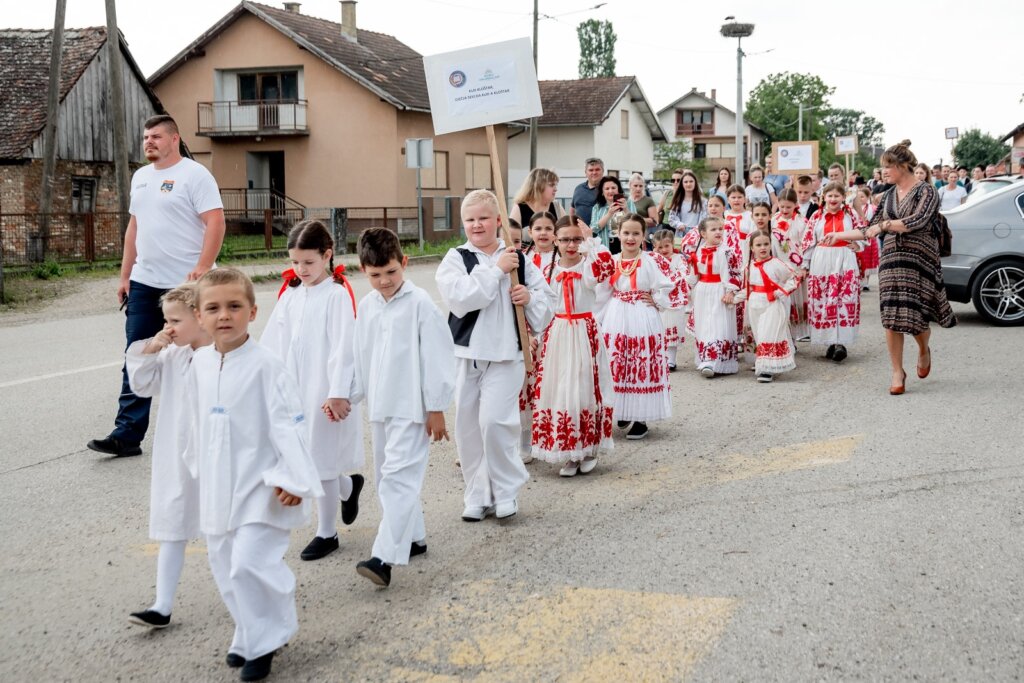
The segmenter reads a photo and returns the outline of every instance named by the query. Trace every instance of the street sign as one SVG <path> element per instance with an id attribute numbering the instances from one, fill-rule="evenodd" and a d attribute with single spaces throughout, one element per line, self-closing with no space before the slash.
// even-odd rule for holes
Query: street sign
<path id="1" fill-rule="evenodd" d="M 958 127 L 949 127 L 945 129 L 945 139 L 958 139 Z"/>
<path id="2" fill-rule="evenodd" d="M 772 160 L 774 172 L 789 175 L 795 175 L 816 173 L 818 169 L 818 160 L 819 156 L 818 141 L 790 141 L 786 142 L 772 142 Z"/>
<path id="3" fill-rule="evenodd" d="M 433 168 L 433 138 L 411 138 L 406 140 L 406 168 L 412 169 L 427 168 Z"/>
<path id="4" fill-rule="evenodd" d="M 835 151 L 837 155 L 852 155 L 858 153 L 858 137 L 855 135 L 849 135 L 847 136 L 839 136 L 835 138 Z"/>

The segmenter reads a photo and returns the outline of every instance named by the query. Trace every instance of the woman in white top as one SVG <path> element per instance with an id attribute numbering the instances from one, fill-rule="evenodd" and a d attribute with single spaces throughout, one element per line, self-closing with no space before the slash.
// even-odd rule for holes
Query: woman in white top
<path id="1" fill-rule="evenodd" d="M 778 204 L 773 186 L 769 185 L 764 182 L 764 171 L 760 166 L 754 165 L 749 172 L 749 176 L 751 184 L 746 187 L 745 192 L 748 204 L 752 206 L 754 203 L 762 202 L 770 205 L 772 214 L 778 210 Z"/>
<path id="2" fill-rule="evenodd" d="M 959 177 L 957 171 L 951 170 L 947 176 L 948 184 L 940 188 L 938 191 L 940 202 L 940 210 L 944 211 L 955 208 L 963 204 L 967 196 L 967 190 L 958 184 Z"/>
<path id="3" fill-rule="evenodd" d="M 691 230 L 697 227 L 702 219 L 707 216 L 707 202 L 703 196 L 695 174 L 690 171 L 685 171 L 682 176 L 681 187 L 673 196 L 670 206 L 668 221 L 669 226 L 676 231 L 676 236 L 681 237 Z"/>

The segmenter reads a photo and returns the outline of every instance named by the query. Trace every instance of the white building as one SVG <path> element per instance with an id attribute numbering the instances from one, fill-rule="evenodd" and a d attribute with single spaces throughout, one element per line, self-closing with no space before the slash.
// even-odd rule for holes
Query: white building
<path id="1" fill-rule="evenodd" d="M 659 111 L 658 118 L 661 127 L 667 134 L 667 141 L 687 140 L 692 146 L 692 157 L 705 159 L 709 172 L 716 172 L 724 166 L 734 170 L 736 165 L 736 114 L 716 101 L 716 90 L 712 89 L 710 98 L 693 88 L 687 93 Z M 766 149 L 764 131 L 745 120 L 744 131 L 744 144 L 746 151 L 744 169 L 748 169 L 753 164 L 762 164 Z"/>
<path id="2" fill-rule="evenodd" d="M 619 77 L 539 82 L 540 92 L 544 114 L 538 121 L 537 166 L 554 170 L 560 177 L 558 197 L 571 198 L 574 187 L 585 179 L 584 170 L 585 160 L 597 156 L 604 161 L 606 173 L 625 179 L 633 172 L 640 172 L 648 179 L 652 177 L 654 143 L 666 141 L 666 136 L 635 77 Z M 514 195 L 529 172 L 530 141 L 528 124 L 521 122 L 509 125 L 509 180 L 508 195 Z"/>

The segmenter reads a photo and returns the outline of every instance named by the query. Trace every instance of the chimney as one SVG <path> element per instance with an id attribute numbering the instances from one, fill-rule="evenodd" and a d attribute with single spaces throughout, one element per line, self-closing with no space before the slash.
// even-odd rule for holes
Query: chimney
<path id="1" fill-rule="evenodd" d="M 710 97 L 712 100 L 717 101 L 717 96 L 716 98 L 717 90 L 713 88 L 712 90 L 711 88 L 711 93 Z"/>
<path id="2" fill-rule="evenodd" d="M 356 0 L 340 0 L 342 14 L 341 29 L 342 36 L 353 42 L 358 42 L 356 19 Z"/>
<path id="3" fill-rule="evenodd" d="M 285 10 L 291 13 L 300 14 L 299 8 L 302 3 L 296 2 L 284 2 L 283 5 Z"/>

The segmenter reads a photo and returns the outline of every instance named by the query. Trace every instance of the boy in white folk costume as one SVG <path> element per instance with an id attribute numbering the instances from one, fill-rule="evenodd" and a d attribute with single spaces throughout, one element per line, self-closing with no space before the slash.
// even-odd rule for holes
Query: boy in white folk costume
<path id="1" fill-rule="evenodd" d="M 248 327 L 257 314 L 252 283 L 244 273 L 230 267 L 209 271 L 198 283 L 198 317 L 203 328 L 212 336 L 214 345 L 199 349 L 194 355 L 186 388 L 191 413 L 189 443 L 184 456 L 190 472 L 199 479 L 200 529 L 206 535 L 211 571 L 236 627 L 226 660 L 229 667 L 241 667 L 241 681 L 259 680 L 269 675 L 274 653 L 294 636 L 298 629 L 295 599 L 295 578 L 283 559 L 289 543 L 289 531 L 308 524 L 310 507 L 304 499 L 324 496 L 318 472 L 309 452 L 299 390 L 283 362 L 249 336 Z"/>
<path id="2" fill-rule="evenodd" d="M 510 517 L 518 512 L 517 495 L 529 475 L 519 455 L 521 429 L 518 398 L 526 375 L 516 327 L 514 305 L 523 305 L 530 329 L 544 330 L 553 317 L 554 296 L 540 271 L 513 248 L 497 238 L 499 224 L 497 198 L 487 190 L 476 190 L 468 194 L 462 203 L 462 217 L 468 241 L 463 247 L 449 250 L 435 274 L 440 294 L 451 313 L 449 319 L 457 361 L 455 437 L 465 484 L 463 520 L 475 523 L 492 514 L 499 518 Z M 521 284 L 512 288 L 510 273 L 517 268 Z"/>
<path id="3" fill-rule="evenodd" d="M 455 383 L 455 362 L 453 341 L 444 319 L 427 292 L 402 278 L 407 264 L 397 234 L 385 228 L 371 228 L 360 234 L 358 251 L 361 267 L 374 290 L 361 300 L 356 321 L 354 346 L 357 365 L 354 403 L 365 398 L 367 415 L 371 426 L 377 490 L 382 510 L 382 518 L 369 560 L 358 562 L 357 572 L 379 586 L 389 586 L 393 565 L 406 565 L 411 557 L 426 553 L 426 534 L 420 495 L 428 461 L 430 440 L 448 439 L 444 413 L 452 400 Z"/>
<path id="4" fill-rule="evenodd" d="M 174 598 L 184 562 L 187 541 L 199 536 L 198 487 L 181 458 L 181 416 L 188 413 L 185 401 L 185 379 L 195 350 L 210 343 L 210 337 L 200 326 L 195 314 L 196 284 L 189 283 L 168 291 L 160 300 L 166 325 L 154 338 L 133 342 L 126 351 L 126 369 L 130 386 L 136 396 L 147 398 L 159 395 L 159 409 L 154 437 L 150 499 L 150 538 L 159 542 L 155 603 L 148 609 L 130 614 L 129 619 L 132 623 L 153 628 L 163 628 L 169 625 Z"/>

